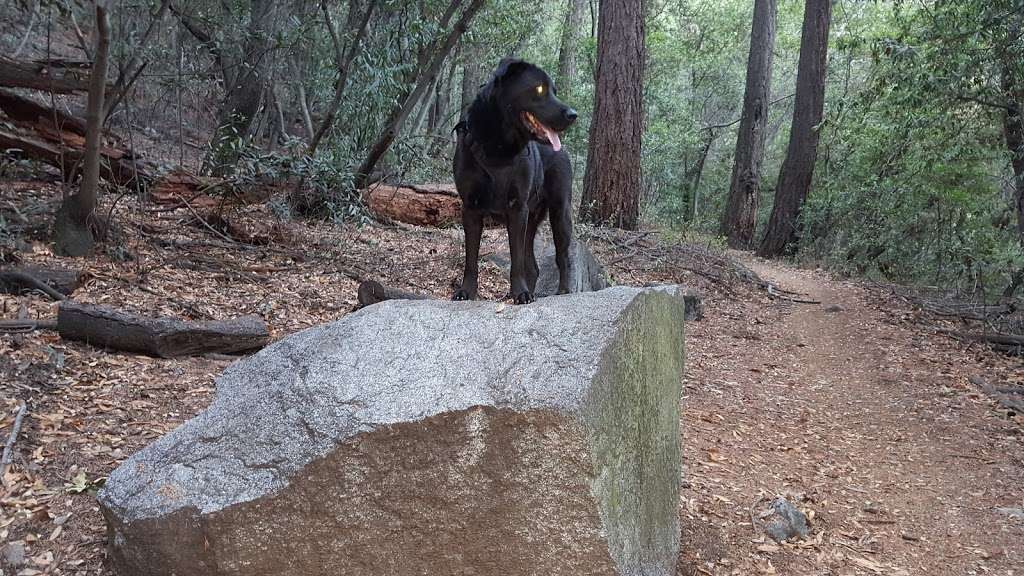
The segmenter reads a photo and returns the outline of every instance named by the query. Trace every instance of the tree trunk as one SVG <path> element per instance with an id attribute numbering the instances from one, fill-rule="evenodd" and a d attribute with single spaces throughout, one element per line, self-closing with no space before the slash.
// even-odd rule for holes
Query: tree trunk
<path id="1" fill-rule="evenodd" d="M 94 63 L 91 74 L 86 113 L 86 132 L 83 159 L 83 175 L 78 194 L 67 196 L 57 214 L 55 225 L 55 249 L 58 254 L 77 257 L 91 253 L 95 242 L 91 221 L 97 202 L 104 113 L 104 101 L 109 48 L 109 20 L 105 6 L 97 2 L 95 10 L 97 40 Z"/>
<path id="2" fill-rule="evenodd" d="M 1015 63 L 1011 52 L 1003 55 L 1003 64 L 1001 74 L 1001 82 L 1003 90 L 1007 98 L 1007 105 L 1004 111 L 1004 133 L 1006 146 L 1011 156 L 1011 163 L 1013 174 L 1014 201 L 1019 241 L 1024 248 L 1024 115 L 1022 115 L 1022 106 L 1024 106 L 1024 86 L 1021 86 L 1015 72 Z M 1012 36 L 1019 35 L 1020 26 L 1011 26 Z"/>
<path id="3" fill-rule="evenodd" d="M 355 189 L 365 188 L 376 165 L 390 147 L 413 109 L 436 77 L 443 63 L 461 37 L 468 28 L 470 22 L 483 5 L 485 0 L 471 0 L 458 21 L 448 34 L 443 43 L 435 50 L 424 51 L 424 56 L 421 60 L 431 59 L 429 66 L 418 66 L 419 71 L 413 84 L 413 88 L 389 116 L 382 132 L 372 146 L 366 158 L 357 171 L 355 181 Z M 447 19 L 451 17 L 447 15 L 442 20 L 442 29 L 447 27 Z M 451 7 L 458 5 L 458 0 L 453 0 Z"/>
<path id="4" fill-rule="evenodd" d="M 232 78 L 233 82 L 225 85 L 226 92 L 220 111 L 217 128 L 211 140 L 209 153 L 204 161 L 202 173 L 223 177 L 233 173 L 242 151 L 239 141 L 246 142 L 250 135 L 253 121 L 261 105 L 266 85 L 271 59 L 268 54 L 272 44 L 275 15 L 273 0 L 252 0 L 248 32 L 241 58 L 237 63 L 238 71 L 235 75 L 225 74 L 225 78 Z"/>
<path id="5" fill-rule="evenodd" d="M 1012 156 L 1012 163 L 1014 178 L 1014 194 L 1018 233 L 1020 243 L 1024 248 L 1024 117 L 1021 113 L 1021 104 L 1017 102 L 1011 102 L 1006 111 L 1004 118 L 1004 127 L 1006 144 Z"/>
<path id="6" fill-rule="evenodd" d="M 576 76 L 576 58 L 580 33 L 583 22 L 584 10 L 586 6 L 586 0 L 568 0 L 569 4 L 562 32 L 559 54 L 558 76 L 556 82 L 560 98 L 564 101 L 569 101 L 571 93 L 571 88 Z"/>
<path id="7" fill-rule="evenodd" d="M 771 86 L 771 75 L 774 40 L 776 25 L 776 0 L 755 0 L 751 40 L 748 61 L 743 111 L 737 140 L 734 164 L 727 206 L 720 225 L 720 234 L 726 237 L 729 247 L 748 250 L 753 243 L 759 199 L 761 170 L 764 153 Z"/>
<path id="8" fill-rule="evenodd" d="M 696 221 L 698 215 L 699 203 L 699 190 L 705 165 L 716 136 L 713 129 L 708 129 L 705 134 L 703 145 L 695 163 L 684 172 L 684 182 L 687 192 L 687 221 L 692 222 Z"/>
<path id="9" fill-rule="evenodd" d="M 775 194 L 775 200 L 765 236 L 758 251 L 758 255 L 769 258 L 778 257 L 786 253 L 798 239 L 797 230 L 801 210 L 811 188 L 819 138 L 818 126 L 821 122 L 824 108 L 824 92 L 827 69 L 827 52 L 832 0 L 806 0 L 803 24 L 792 129 L 786 157 L 780 175 Z"/>
<path id="10" fill-rule="evenodd" d="M 645 60 L 645 3 L 634 0 L 601 0 L 599 10 L 595 103 L 589 138 L 590 143 L 580 214 L 582 220 L 627 229 L 636 229 L 639 218 L 639 198 L 642 185 L 641 162 L 641 146 L 643 127 L 643 84 Z"/>
<path id="11" fill-rule="evenodd" d="M 463 74 L 461 86 L 461 112 L 464 114 L 472 103 L 485 80 L 485 70 L 482 62 L 483 52 L 480 47 L 474 44 L 463 46 Z"/>

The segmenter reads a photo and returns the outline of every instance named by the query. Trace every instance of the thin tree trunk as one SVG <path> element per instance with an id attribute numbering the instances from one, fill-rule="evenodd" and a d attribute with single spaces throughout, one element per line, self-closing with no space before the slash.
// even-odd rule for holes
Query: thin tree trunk
<path id="1" fill-rule="evenodd" d="M 556 82 L 560 98 L 567 102 L 571 94 L 571 88 L 576 76 L 576 59 L 586 0 L 568 0 L 569 4 L 562 32 L 559 55 L 558 75 Z"/>
<path id="2" fill-rule="evenodd" d="M 771 74 L 776 23 L 776 0 L 755 0 L 750 48 L 748 61 L 743 111 L 737 140 L 734 163 L 727 205 L 720 224 L 720 234 L 726 237 L 730 248 L 749 249 L 753 242 L 759 201 L 761 170 L 764 155 L 771 86 Z"/>
<path id="3" fill-rule="evenodd" d="M 464 55 L 463 62 L 463 75 L 461 85 L 461 106 L 460 108 L 463 114 L 472 103 L 476 96 L 480 87 L 484 82 L 484 67 L 481 61 L 482 55 L 482 51 L 478 45 L 472 44 L 464 46 L 463 51 Z"/>
<path id="4" fill-rule="evenodd" d="M 371 148 L 366 158 L 358 170 L 354 182 L 357 189 L 363 189 L 369 181 L 371 174 L 379 161 L 390 147 L 410 114 L 439 71 L 444 61 L 451 52 L 460 37 L 464 34 L 473 18 L 483 5 L 485 0 L 471 0 L 458 21 L 437 50 L 433 51 L 432 57 L 427 55 L 430 51 L 424 51 L 424 56 L 431 58 L 429 66 L 421 67 L 414 82 L 414 87 L 403 100 L 400 106 L 396 107 L 388 118 L 383 131 Z M 451 17 L 447 16 L 441 19 L 446 24 L 445 20 Z M 453 7 L 458 2 L 453 1 Z"/>
<path id="5" fill-rule="evenodd" d="M 759 247 L 758 255 L 771 258 L 785 254 L 797 242 L 800 212 L 811 187 L 816 158 L 819 136 L 818 127 L 822 119 L 824 107 L 824 92 L 827 69 L 827 52 L 832 0 L 806 0 L 798 70 L 793 122 L 787 154 L 782 168 L 775 193 L 775 199 L 766 234 Z"/>
<path id="6" fill-rule="evenodd" d="M 699 189 L 705 165 L 715 138 L 714 129 L 706 130 L 705 139 L 700 152 L 696 161 L 684 174 L 684 180 L 688 193 L 687 220 L 691 222 L 697 220 L 699 205 Z"/>
<path id="7" fill-rule="evenodd" d="M 1019 242 L 1024 248 L 1024 115 L 1022 115 L 1022 106 L 1024 106 L 1024 86 L 1020 85 L 1015 73 L 1015 68 L 1012 56 L 1008 53 L 1003 56 L 1003 64 L 1001 72 L 1001 82 L 1003 90 L 1007 98 L 1007 104 L 1003 114 L 1004 133 L 1006 146 L 1011 156 L 1011 163 L 1013 174 L 1013 182 L 1014 200 Z M 1019 32 L 1019 26 L 1011 26 L 1011 35 L 1016 36 Z"/>
<path id="8" fill-rule="evenodd" d="M 599 8 L 595 103 L 589 138 L 590 144 L 580 209 L 581 220 L 627 229 L 636 229 L 639 218 L 639 198 L 642 185 L 641 162 L 641 148 L 643 125 L 643 84 L 645 61 L 645 3 L 634 0 L 601 0 Z"/>
<path id="9" fill-rule="evenodd" d="M 247 141 L 255 118 L 262 102 L 268 76 L 270 59 L 268 53 L 272 45 L 272 33 L 275 26 L 274 0 L 253 0 L 251 4 L 251 18 L 242 57 L 238 63 L 239 71 L 234 76 L 234 82 L 226 85 L 227 92 L 220 110 L 217 130 L 211 140 L 211 149 L 204 161 L 203 172 L 216 176 L 226 176 L 232 174 L 239 159 L 242 147 L 238 146 L 238 141 Z"/>
<path id="10" fill-rule="evenodd" d="M 325 117 L 316 131 L 306 152 L 308 156 L 312 157 L 323 138 L 333 125 L 338 111 L 343 101 L 343 97 L 352 63 L 358 54 L 367 31 L 369 21 L 380 0 L 371 0 L 358 24 L 353 40 L 347 51 L 344 50 L 334 25 L 330 18 L 327 2 L 322 3 L 326 24 L 330 33 L 335 51 L 336 63 L 338 70 L 338 77 L 335 84 L 335 91 L 333 99 Z M 356 0 L 350 0 L 350 25 L 355 8 Z"/>
<path id="11" fill-rule="evenodd" d="M 83 256 L 91 253 L 95 240 L 90 222 L 97 203 L 104 113 L 104 101 L 110 40 L 109 20 L 106 8 L 102 3 L 97 3 L 95 10 L 97 39 L 94 62 L 91 71 L 86 113 L 86 133 L 83 157 L 83 176 L 78 194 L 67 197 L 57 215 L 55 226 L 56 252 L 70 256 Z"/>

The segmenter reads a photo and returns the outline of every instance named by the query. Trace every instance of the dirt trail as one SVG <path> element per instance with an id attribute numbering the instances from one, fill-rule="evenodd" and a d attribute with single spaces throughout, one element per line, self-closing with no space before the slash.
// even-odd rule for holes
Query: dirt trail
<path id="1" fill-rule="evenodd" d="M 1024 449 L 1021 426 L 971 390 L 965 376 L 983 371 L 958 344 L 895 321 L 900 313 L 878 307 L 879 300 L 857 285 L 833 281 L 825 275 L 752 260 L 747 263 L 767 280 L 821 302 L 813 305 L 774 301 L 767 303 L 720 303 L 705 322 L 695 324 L 688 335 L 688 370 L 684 418 L 688 488 L 683 501 L 686 536 L 682 574 L 1024 574 L 1024 521 L 1010 514 L 1024 506 Z M 814 515 L 812 542 L 778 548 L 751 529 L 751 510 L 757 500 L 785 493 Z"/>

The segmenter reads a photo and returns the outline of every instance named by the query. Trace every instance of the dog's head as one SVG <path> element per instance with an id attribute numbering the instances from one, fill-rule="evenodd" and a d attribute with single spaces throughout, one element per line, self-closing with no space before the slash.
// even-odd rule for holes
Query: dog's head
<path id="1" fill-rule="evenodd" d="M 504 116 L 507 126 L 539 141 L 550 144 L 556 152 L 561 149 L 560 133 L 569 128 L 577 118 L 577 112 L 559 100 L 554 86 L 549 76 L 540 68 L 519 59 L 505 59 L 500 62 L 491 83 L 490 90 L 494 103 Z"/>

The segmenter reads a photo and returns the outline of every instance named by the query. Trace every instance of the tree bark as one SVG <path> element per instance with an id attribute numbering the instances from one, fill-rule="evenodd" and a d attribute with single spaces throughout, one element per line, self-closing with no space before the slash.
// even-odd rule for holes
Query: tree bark
<path id="1" fill-rule="evenodd" d="M 564 101 L 569 101 L 571 94 L 571 88 L 576 76 L 576 58 L 581 29 L 583 22 L 584 10 L 587 4 L 586 0 L 568 0 L 568 8 L 562 32 L 559 54 L 558 76 L 556 82 L 560 98 Z"/>
<path id="2" fill-rule="evenodd" d="M 643 85 L 645 61 L 645 3 L 634 0 L 601 0 L 599 10 L 595 103 L 589 138 L 590 143 L 580 214 L 583 221 L 626 229 L 636 229 L 639 218 L 639 198 L 642 186 L 641 149 L 643 126 Z"/>
<path id="3" fill-rule="evenodd" d="M 812 182 L 819 138 L 818 127 L 822 120 L 824 105 L 824 92 L 827 69 L 827 52 L 832 0 L 806 0 L 798 69 L 793 121 L 787 153 L 776 188 L 774 203 L 766 233 L 757 252 L 761 257 L 773 258 L 786 254 L 798 240 L 798 228 L 801 209 L 808 195 Z"/>
<path id="4" fill-rule="evenodd" d="M 225 81 L 230 77 L 234 81 L 225 84 L 226 92 L 220 111 L 217 128 L 210 142 L 210 151 L 204 161 L 203 173 L 221 177 L 233 174 L 242 149 L 237 141 L 248 141 L 253 122 L 263 98 L 268 76 L 270 59 L 267 52 L 271 49 L 273 32 L 275 25 L 274 0 L 252 0 L 250 11 L 250 21 L 242 55 L 237 63 L 238 71 L 235 75 L 225 74 Z"/>
<path id="5" fill-rule="evenodd" d="M 187 322 L 170 318 L 150 318 L 127 313 L 101 306 L 77 303 L 66 299 L 58 307 L 57 329 L 63 339 L 81 341 L 97 346 L 167 358 L 210 353 L 235 353 L 261 348 L 269 342 L 269 333 L 263 320 L 257 316 L 245 316 L 227 321 Z"/>
<path id="6" fill-rule="evenodd" d="M 58 254 L 76 257 L 91 254 L 95 241 L 90 220 L 96 207 L 100 169 L 100 160 L 104 115 L 104 101 L 110 39 L 108 14 L 104 5 L 98 2 L 95 9 L 96 25 L 96 39 L 95 61 L 91 72 L 86 114 L 86 130 L 84 151 L 82 159 L 83 175 L 78 194 L 66 197 L 57 215 L 55 226 L 55 249 Z"/>
<path id="7" fill-rule="evenodd" d="M 0 55 L 0 86 L 14 88 L 25 88 L 63 94 L 89 90 L 89 80 L 82 76 L 81 69 L 74 67 L 54 67 L 45 62 L 29 62 L 13 59 Z"/>
<path id="8" fill-rule="evenodd" d="M 740 249 L 749 249 L 753 242 L 759 201 L 761 170 L 764 155 L 771 86 L 771 74 L 776 23 L 776 0 L 755 0 L 743 110 L 736 146 L 735 157 L 727 205 L 720 226 L 720 234 L 726 237 L 729 247 Z"/>
<path id="9" fill-rule="evenodd" d="M 471 0 L 458 21 L 438 49 L 424 51 L 422 60 L 430 59 L 429 66 L 418 66 L 418 72 L 411 91 L 401 100 L 401 104 L 393 110 L 385 124 L 384 129 L 372 146 L 366 158 L 357 171 L 355 181 L 355 189 L 365 188 L 376 165 L 388 150 L 415 106 L 436 77 L 444 61 L 467 29 L 473 18 L 483 5 L 485 0 Z M 442 29 L 446 27 L 452 8 L 442 19 Z M 457 6 L 460 2 L 453 0 L 451 7 Z"/>
<path id="10" fill-rule="evenodd" d="M 1007 53 L 1003 58 L 1003 65 L 1001 73 L 1001 82 L 1003 90 L 1007 98 L 1007 105 L 1003 113 L 1004 133 L 1006 146 L 1011 156 L 1011 163 L 1013 175 L 1014 202 L 1019 242 L 1024 248 L 1024 115 L 1022 115 L 1022 106 L 1024 106 L 1024 86 L 1020 85 L 1015 73 L 1015 63 Z M 1012 29 L 1015 33 L 1020 28 Z"/>

